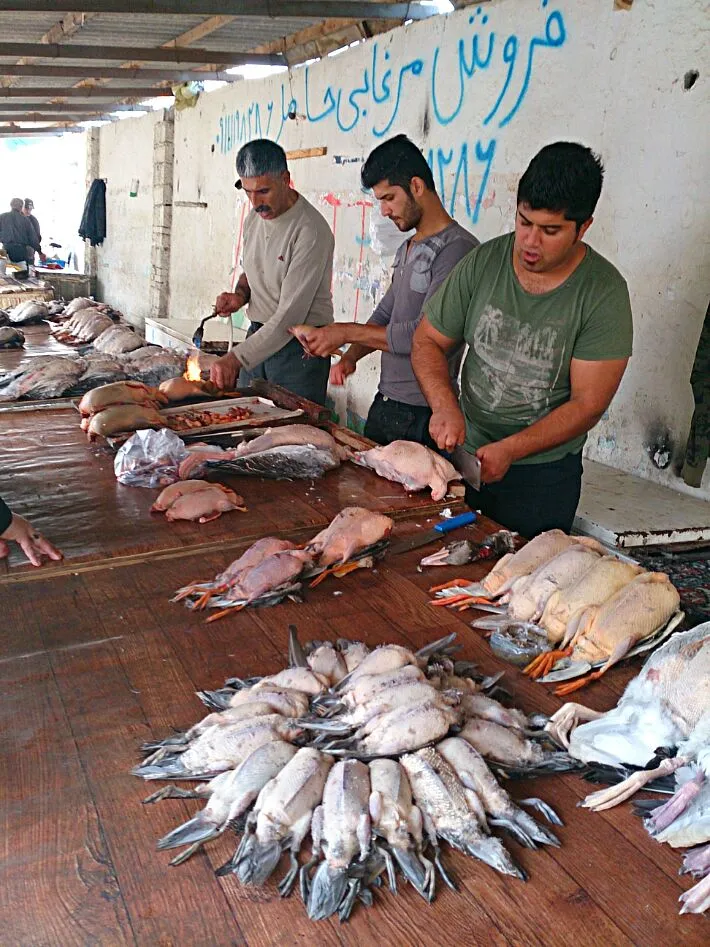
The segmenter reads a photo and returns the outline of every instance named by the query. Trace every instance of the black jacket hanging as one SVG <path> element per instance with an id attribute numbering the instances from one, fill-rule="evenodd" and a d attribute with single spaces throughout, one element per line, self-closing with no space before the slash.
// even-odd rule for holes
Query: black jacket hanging
<path id="1" fill-rule="evenodd" d="M 101 245 L 106 237 L 106 185 L 103 179 L 95 179 L 92 183 L 86 199 L 83 213 L 78 233 L 84 240 L 89 240 L 92 246 Z"/>

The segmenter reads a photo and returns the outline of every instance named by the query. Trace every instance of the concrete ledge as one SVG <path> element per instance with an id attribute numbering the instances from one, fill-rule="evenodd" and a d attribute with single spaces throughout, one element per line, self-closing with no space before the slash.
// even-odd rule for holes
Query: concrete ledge
<path id="1" fill-rule="evenodd" d="M 666 487 L 590 460 L 585 460 L 581 497 L 574 525 L 575 531 L 592 536 L 611 546 L 629 547 L 710 540 L 710 503 L 701 498 L 695 498 Z"/>

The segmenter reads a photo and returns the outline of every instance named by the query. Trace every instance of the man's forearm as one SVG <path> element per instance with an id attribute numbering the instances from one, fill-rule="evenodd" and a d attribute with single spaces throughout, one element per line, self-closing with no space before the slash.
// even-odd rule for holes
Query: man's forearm
<path id="1" fill-rule="evenodd" d="M 553 448 L 589 431 L 599 420 L 601 416 L 583 403 L 570 400 L 552 411 L 547 415 L 521 431 L 502 440 L 511 451 L 514 460 L 519 460 Z"/>
<path id="2" fill-rule="evenodd" d="M 349 346 L 344 355 L 351 362 L 356 363 L 363 358 L 372 353 L 375 349 L 372 347 L 358 343 L 354 343 Z"/>
<path id="3" fill-rule="evenodd" d="M 237 282 L 234 292 L 243 294 L 245 304 L 249 302 L 251 293 L 246 274 L 242 272 Z"/>
<path id="4" fill-rule="evenodd" d="M 458 400 L 450 379 L 448 362 L 446 353 L 431 339 L 415 335 L 412 347 L 412 365 L 419 385 L 429 405 L 434 412 L 449 410 L 453 407 L 458 409 Z"/>
<path id="5" fill-rule="evenodd" d="M 364 347 L 367 351 L 363 354 L 368 354 L 373 351 L 388 351 L 387 331 L 386 327 L 367 323 L 366 324 L 348 323 L 344 327 L 345 340 L 350 343 Z M 338 323 L 339 327 L 344 324 Z"/>

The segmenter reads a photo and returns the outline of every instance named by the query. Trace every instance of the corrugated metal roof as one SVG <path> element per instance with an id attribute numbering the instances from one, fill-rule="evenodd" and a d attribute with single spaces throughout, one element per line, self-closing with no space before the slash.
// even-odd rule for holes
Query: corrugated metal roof
<path id="1" fill-rule="evenodd" d="M 279 39 L 288 37 L 322 21 L 312 18 L 255 16 L 231 18 L 228 22 L 199 36 L 199 26 L 215 26 L 219 20 L 204 15 L 120 14 L 109 13 L 85 14 L 84 22 L 75 22 L 80 14 L 0 12 L 0 39 L 5 42 L 38 43 L 62 22 L 69 23 L 70 33 L 62 35 L 58 29 L 56 41 L 69 48 L 73 45 L 148 48 L 163 46 L 193 30 L 198 29 L 198 37 L 188 44 L 194 49 L 225 50 L 243 53 Z M 2 65 L 18 64 L 18 57 L 0 56 L 0 83 L 18 89 L 51 89 L 53 94 L 44 98 L 44 104 L 60 97 L 62 89 L 79 84 L 82 76 L 68 78 L 44 76 L 30 77 L 2 77 Z M 21 62 L 35 65 L 76 66 L 79 73 L 82 67 L 99 65 L 118 68 L 126 64 L 123 59 L 94 61 L 88 59 L 48 58 L 24 58 Z M 109 90 L 113 87 L 143 87 L 161 84 L 155 80 L 127 79 L 120 78 L 100 82 Z M 27 95 L 28 112 L 41 112 L 42 99 Z M 24 98 L 0 98 L 0 112 L 4 102 L 22 103 Z M 107 110 L 108 103 L 102 99 L 96 108 Z M 183 69 L 193 71 L 199 66 L 186 64 Z M 166 64 L 150 63 L 147 67 L 160 68 Z M 66 99 L 69 108 L 73 99 Z"/>
<path id="2" fill-rule="evenodd" d="M 195 43 L 195 47 L 209 49 L 234 49 L 238 51 L 246 51 L 268 42 L 288 36 L 321 22 L 317 19 L 299 18 L 278 18 L 244 16 L 238 18 Z"/>
<path id="3" fill-rule="evenodd" d="M 149 47 L 158 47 L 172 40 L 206 20 L 205 16 L 173 16 L 133 14 L 127 15 L 102 13 L 97 15 L 90 20 L 77 32 L 63 40 L 63 45 L 86 44 Z M 191 44 L 199 48 L 202 44 L 202 40 Z"/>
<path id="4" fill-rule="evenodd" d="M 0 36 L 6 42 L 39 42 L 42 36 L 54 26 L 61 17 L 55 13 L 40 13 L 32 14 L 12 12 L 0 12 Z"/>

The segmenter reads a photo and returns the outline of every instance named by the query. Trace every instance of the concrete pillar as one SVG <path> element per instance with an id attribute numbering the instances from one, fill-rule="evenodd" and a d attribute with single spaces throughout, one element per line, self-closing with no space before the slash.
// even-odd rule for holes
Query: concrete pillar
<path id="1" fill-rule="evenodd" d="M 87 195 L 93 181 L 100 176 L 100 127 L 95 127 L 87 129 L 86 138 L 86 191 Z M 97 247 L 92 247 L 89 241 L 84 240 L 84 272 L 95 279 L 97 275 Z"/>
<path id="2" fill-rule="evenodd" d="M 174 171 L 174 109 L 164 110 L 162 120 L 156 123 L 154 130 L 153 153 L 153 210 L 151 272 L 150 313 L 152 319 L 167 319 L 169 302 L 169 279 Z"/>

